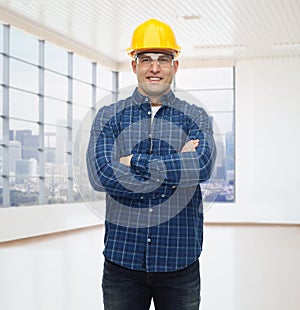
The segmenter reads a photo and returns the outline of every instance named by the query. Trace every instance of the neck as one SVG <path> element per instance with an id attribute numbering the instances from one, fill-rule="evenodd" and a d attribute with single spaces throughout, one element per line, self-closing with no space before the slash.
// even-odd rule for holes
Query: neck
<path id="1" fill-rule="evenodd" d="M 160 102 L 158 102 L 154 100 L 151 98 L 150 97 L 151 101 L 151 106 L 155 106 L 153 107 L 157 106 L 161 106 L 163 104 Z"/>
<path id="2" fill-rule="evenodd" d="M 155 96 L 152 95 L 152 96 L 148 94 L 145 94 L 149 96 L 150 100 L 152 106 L 157 106 L 162 105 L 161 100 L 161 96 L 165 95 L 163 94 L 161 94 L 157 96 L 153 95 Z"/>
<path id="3" fill-rule="evenodd" d="M 154 106 L 160 106 L 162 105 L 161 101 L 161 97 L 166 94 L 170 92 L 170 88 L 167 89 L 163 92 L 157 94 L 149 94 L 149 92 L 145 91 L 142 87 L 138 86 L 138 90 L 142 95 L 147 96 L 150 98 L 151 105 Z"/>

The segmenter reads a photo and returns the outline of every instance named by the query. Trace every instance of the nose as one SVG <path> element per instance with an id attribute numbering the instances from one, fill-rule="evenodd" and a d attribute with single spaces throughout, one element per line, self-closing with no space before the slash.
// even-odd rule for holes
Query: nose
<path id="1" fill-rule="evenodd" d="M 160 71 L 160 67 L 158 61 L 156 60 L 152 60 L 151 69 L 152 72 L 158 72 Z"/>

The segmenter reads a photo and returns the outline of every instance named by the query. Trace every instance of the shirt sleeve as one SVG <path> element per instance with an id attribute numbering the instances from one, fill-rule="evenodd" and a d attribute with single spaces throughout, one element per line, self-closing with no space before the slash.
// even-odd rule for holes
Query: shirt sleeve
<path id="1" fill-rule="evenodd" d="M 208 180 L 212 173 L 216 157 L 216 148 L 211 123 L 209 117 L 205 111 L 201 108 L 197 110 L 197 117 L 193 117 L 190 125 L 188 137 L 189 140 L 199 139 L 200 141 L 196 151 L 190 152 L 179 152 L 161 156 L 153 154 L 134 154 L 131 160 L 131 165 L 134 171 L 138 171 L 140 175 L 151 175 L 153 179 L 160 180 L 166 185 L 184 187 L 195 186 L 204 181 Z"/>
<path id="2" fill-rule="evenodd" d="M 142 197 L 141 195 L 145 198 L 153 198 L 156 192 L 158 196 L 161 195 L 160 190 L 156 191 L 161 185 L 161 182 L 159 182 L 150 175 L 137 173 L 131 168 L 119 163 L 119 157 L 131 154 L 122 154 L 122 149 L 117 145 L 116 132 L 117 132 L 115 115 L 109 109 L 109 107 L 103 107 L 99 111 L 94 120 L 91 130 L 89 143 L 86 156 L 86 160 L 89 179 L 91 186 L 97 191 L 105 192 L 114 197 L 124 197 L 133 199 Z"/>

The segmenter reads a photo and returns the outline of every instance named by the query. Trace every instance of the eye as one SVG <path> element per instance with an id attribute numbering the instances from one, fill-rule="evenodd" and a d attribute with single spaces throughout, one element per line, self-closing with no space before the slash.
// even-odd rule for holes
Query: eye
<path id="1" fill-rule="evenodd" d="M 140 59 L 139 57 L 140 63 L 144 64 L 148 64 L 152 62 L 152 59 L 149 57 L 141 57 Z"/>
<path id="2" fill-rule="evenodd" d="M 161 64 L 169 64 L 171 62 L 171 58 L 167 57 L 159 57 L 158 62 Z"/>

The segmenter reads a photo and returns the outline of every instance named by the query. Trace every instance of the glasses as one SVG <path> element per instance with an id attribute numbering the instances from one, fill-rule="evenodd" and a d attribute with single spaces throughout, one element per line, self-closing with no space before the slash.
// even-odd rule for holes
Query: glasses
<path id="1" fill-rule="evenodd" d="M 147 68 L 151 66 L 154 62 L 155 61 L 157 65 L 158 65 L 162 68 L 170 68 L 173 64 L 173 60 L 174 62 L 173 56 L 164 54 L 140 54 L 135 57 L 137 64 L 145 68 Z"/>

